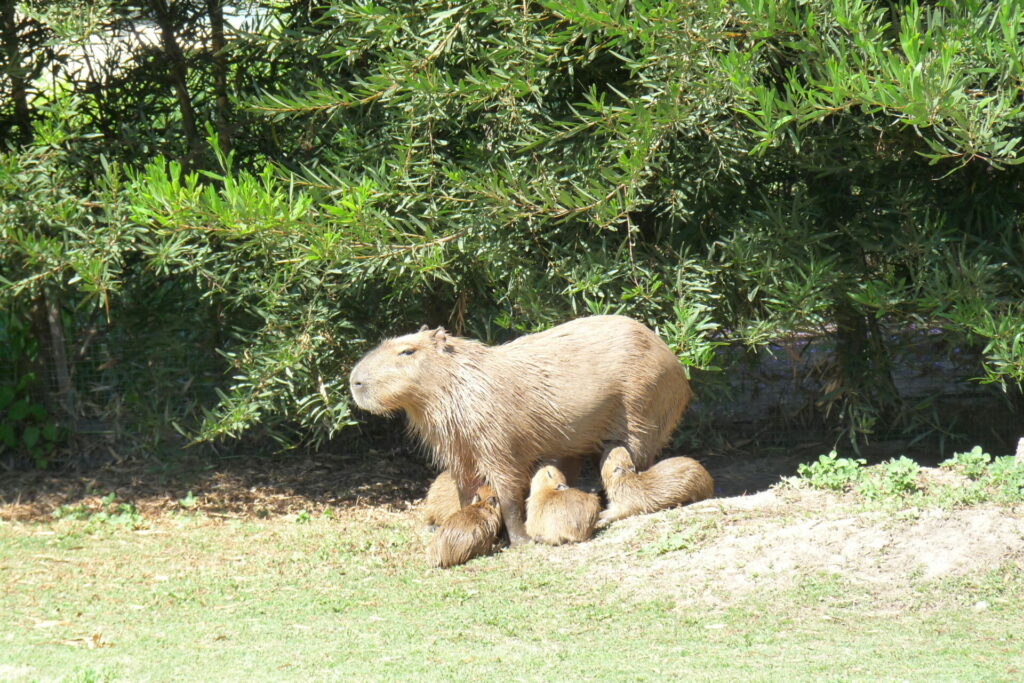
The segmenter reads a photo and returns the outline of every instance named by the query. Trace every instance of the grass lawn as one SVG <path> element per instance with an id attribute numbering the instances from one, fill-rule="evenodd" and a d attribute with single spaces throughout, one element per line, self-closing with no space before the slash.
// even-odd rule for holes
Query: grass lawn
<path id="1" fill-rule="evenodd" d="M 914 581 L 897 597 L 834 574 L 808 574 L 793 585 L 766 588 L 731 599 L 683 600 L 672 595 L 625 593 L 613 574 L 591 572 L 588 563 L 550 562 L 545 548 L 514 549 L 449 570 L 426 569 L 415 515 L 364 507 L 339 514 L 245 520 L 217 519 L 189 513 L 142 521 L 144 529 L 108 520 L 0 523 L 0 680 L 136 681 L 159 680 L 665 680 L 1024 680 L 1024 579 L 1015 564 L 994 567 L 980 575 L 935 581 Z M 654 558 L 633 554 L 631 563 L 686 564 L 687 549 Z"/>

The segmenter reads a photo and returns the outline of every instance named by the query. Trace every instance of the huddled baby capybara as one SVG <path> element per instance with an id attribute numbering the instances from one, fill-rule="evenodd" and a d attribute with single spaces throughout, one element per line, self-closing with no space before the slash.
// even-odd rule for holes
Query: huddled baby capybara
<path id="1" fill-rule="evenodd" d="M 421 507 L 421 514 L 424 524 L 429 528 L 434 529 L 445 521 L 453 514 L 459 511 L 462 507 L 457 486 L 449 472 L 444 471 L 431 483 Z"/>
<path id="2" fill-rule="evenodd" d="M 427 562 L 430 566 L 444 568 L 465 563 L 475 557 L 493 552 L 502 526 L 502 521 L 498 499 L 491 487 L 482 486 L 470 504 L 448 517 L 434 534 L 427 546 Z"/>
<path id="3" fill-rule="evenodd" d="M 558 468 L 549 465 L 540 468 L 532 479 L 529 496 L 526 502 L 526 531 L 533 540 L 553 545 L 582 542 L 591 537 L 601 510 L 600 500 L 596 495 L 568 486 L 564 475 Z"/>
<path id="4" fill-rule="evenodd" d="M 642 514 L 711 498 L 714 493 L 713 480 L 705 468 L 697 461 L 688 457 L 671 457 L 656 463 L 644 471 L 638 471 L 626 448 L 618 447 L 610 450 L 605 457 L 601 467 L 601 475 L 608 501 L 607 509 L 601 513 L 598 526 L 604 526 L 614 521 L 637 514 Z"/>

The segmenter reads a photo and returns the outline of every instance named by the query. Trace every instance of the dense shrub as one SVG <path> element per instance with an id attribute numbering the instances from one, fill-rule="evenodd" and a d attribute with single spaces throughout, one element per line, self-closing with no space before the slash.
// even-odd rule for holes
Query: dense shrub
<path id="1" fill-rule="evenodd" d="M 853 437 L 898 424 L 922 429 L 922 407 L 905 404 L 891 373 L 915 330 L 935 330 L 950 348 L 979 350 L 978 377 L 1014 389 L 1024 377 L 1024 245 L 1021 229 L 1022 6 L 1016 2 L 879 3 L 854 0 L 689 2 L 574 2 L 332 2 L 323 7 L 302 3 L 256 12 L 253 31 L 232 34 L 233 121 L 260 121 L 228 132 L 211 101 L 218 63 L 197 48 L 189 66 L 199 116 L 212 121 L 203 158 L 169 148 L 145 163 L 126 152 L 108 160 L 101 145 L 49 162 L 31 201 L 20 191 L 42 150 L 83 150 L 78 138 L 49 141 L 43 130 L 95 133 L 94 99 L 77 117 L 39 110 L 34 144 L 5 156 L 10 181 L 3 197 L 5 302 L 23 302 L 51 290 L 71 318 L 95 314 L 109 341 L 148 331 L 168 372 L 145 379 L 155 391 L 200 372 L 219 397 L 177 391 L 182 430 L 209 438 L 238 435 L 257 425 L 290 443 L 327 436 L 351 422 L 343 383 L 348 365 L 375 339 L 427 322 L 495 342 L 585 313 L 625 312 L 657 328 L 691 369 L 721 365 L 716 346 L 731 341 L 752 349 L 802 333 L 828 337 L 833 351 L 817 368 L 822 420 Z M 54 197 L 68 176 L 81 180 L 68 199 Z M 201 24 L 185 12 L 179 20 L 202 39 Z M 127 118 L 129 91 L 119 91 L 119 113 Z"/>

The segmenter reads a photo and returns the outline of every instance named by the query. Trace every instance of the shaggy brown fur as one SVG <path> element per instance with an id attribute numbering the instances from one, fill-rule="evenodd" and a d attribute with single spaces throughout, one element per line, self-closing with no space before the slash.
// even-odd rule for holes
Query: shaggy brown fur
<path id="1" fill-rule="evenodd" d="M 505 523 L 513 544 L 528 541 L 523 522 L 523 501 L 534 463 L 539 459 L 600 454 L 606 441 L 625 445 L 638 463 L 649 465 L 670 436 L 692 394 L 685 373 L 670 349 L 648 327 L 622 316 L 596 316 L 575 320 L 494 348 L 473 340 L 451 337 L 441 327 L 387 340 L 358 362 L 349 379 L 353 397 L 359 407 L 381 415 L 405 411 L 411 429 L 432 452 L 439 467 L 449 470 L 459 485 L 461 501 L 466 502 L 473 477 L 479 475 L 496 489 Z"/>
<path id="2" fill-rule="evenodd" d="M 601 474 L 609 504 L 606 510 L 601 513 L 598 526 L 604 526 L 616 520 L 638 514 L 642 514 L 707 499 L 713 496 L 713 480 L 704 467 L 694 459 L 686 457 L 673 457 L 658 462 L 645 471 L 638 473 L 626 449 L 619 447 L 611 450 L 606 456 L 602 465 Z"/>
<path id="3" fill-rule="evenodd" d="M 422 506 L 422 517 L 424 522 L 428 527 L 435 528 L 440 525 L 452 515 L 462 508 L 457 486 L 449 471 L 443 471 L 434 481 L 429 488 Z"/>
<path id="4" fill-rule="evenodd" d="M 492 553 L 502 524 L 498 499 L 492 488 L 484 486 L 480 488 L 472 503 L 448 517 L 431 539 L 427 548 L 427 561 L 430 566 L 445 568 L 464 563 L 477 556 Z"/>
<path id="5" fill-rule="evenodd" d="M 562 472 L 553 466 L 544 466 L 532 478 L 529 498 L 526 502 L 526 532 L 533 540 L 553 545 L 581 542 L 591 537 L 601 509 L 600 501 L 597 496 L 568 486 Z"/>

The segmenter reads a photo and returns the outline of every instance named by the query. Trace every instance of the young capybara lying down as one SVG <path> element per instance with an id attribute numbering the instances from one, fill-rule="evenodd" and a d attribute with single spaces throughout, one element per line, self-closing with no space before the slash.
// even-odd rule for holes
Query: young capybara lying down
<path id="1" fill-rule="evenodd" d="M 601 505 L 597 496 L 568 486 L 564 475 L 558 468 L 549 465 L 539 469 L 532 479 L 529 497 L 526 502 L 526 531 L 533 540 L 553 545 L 581 542 L 590 538 L 601 510 Z"/>
<path id="2" fill-rule="evenodd" d="M 477 556 L 491 553 L 497 541 L 502 524 L 498 499 L 491 487 L 482 486 L 470 504 L 451 515 L 443 522 L 428 544 L 427 549 L 427 562 L 429 566 L 445 568 L 464 563 Z"/>
<path id="3" fill-rule="evenodd" d="M 621 447 L 610 449 L 602 464 L 601 475 L 609 505 L 600 515 L 598 526 L 602 527 L 612 522 L 632 515 L 648 513 L 711 498 L 714 492 L 713 481 L 706 469 L 696 460 L 686 457 L 673 457 L 658 462 L 645 471 L 638 472 L 627 450 Z"/>
<path id="4" fill-rule="evenodd" d="M 586 457 L 601 454 L 603 442 L 623 443 L 641 468 L 650 465 L 671 434 L 692 394 L 684 372 L 675 355 L 655 333 L 637 321 L 621 316 L 596 316 L 578 319 L 495 347 L 448 335 L 442 327 L 386 340 L 357 363 L 350 376 L 350 389 L 357 406 L 376 414 L 406 413 L 410 429 L 432 452 L 437 466 L 452 473 L 464 505 L 472 495 L 473 481 L 478 477 L 494 487 L 512 544 L 529 541 L 524 524 L 524 497 L 536 462 L 541 459 Z"/>

